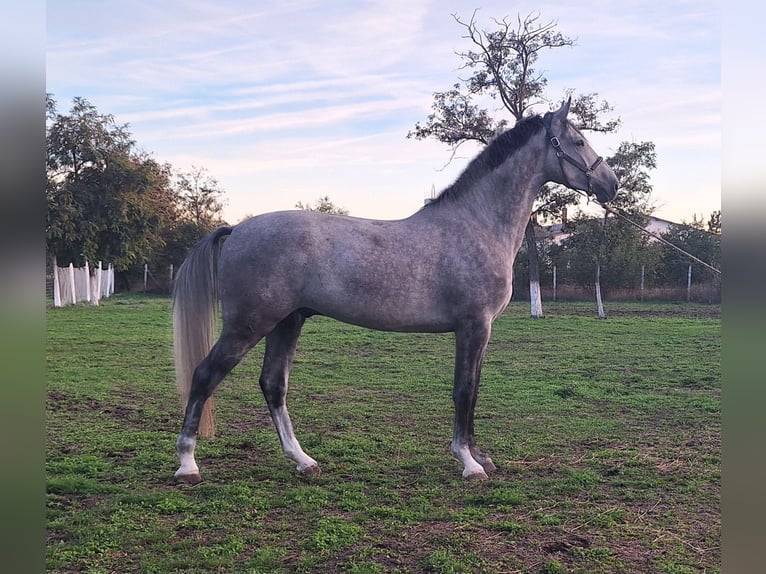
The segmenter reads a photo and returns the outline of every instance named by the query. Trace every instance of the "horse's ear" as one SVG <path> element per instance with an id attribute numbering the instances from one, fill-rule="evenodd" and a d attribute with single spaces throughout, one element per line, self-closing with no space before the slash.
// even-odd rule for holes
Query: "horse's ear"
<path id="1" fill-rule="evenodd" d="M 567 101 L 563 102 L 561 107 L 553 113 L 553 120 L 557 122 L 563 122 L 566 118 L 568 114 L 570 108 L 571 102 L 571 94 L 567 100 Z"/>

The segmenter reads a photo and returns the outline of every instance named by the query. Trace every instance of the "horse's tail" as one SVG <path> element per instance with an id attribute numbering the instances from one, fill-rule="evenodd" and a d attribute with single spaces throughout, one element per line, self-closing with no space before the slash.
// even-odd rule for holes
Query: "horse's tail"
<path id="1" fill-rule="evenodd" d="M 232 227 L 221 227 L 207 236 L 195 245 L 179 269 L 174 284 L 172 299 L 176 382 L 181 397 L 183 409 L 186 407 L 190 393 L 194 370 L 210 351 L 214 343 L 218 297 L 217 270 L 221 239 L 232 232 Z M 200 419 L 199 432 L 201 436 L 209 437 L 214 435 L 215 425 L 213 399 L 211 396 L 206 402 Z"/>

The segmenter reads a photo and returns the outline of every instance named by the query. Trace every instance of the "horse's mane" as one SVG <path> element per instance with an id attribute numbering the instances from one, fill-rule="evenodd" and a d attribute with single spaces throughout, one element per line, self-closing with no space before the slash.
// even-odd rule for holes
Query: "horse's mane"
<path id="1" fill-rule="evenodd" d="M 534 115 L 517 122 L 513 128 L 502 133 L 489 142 L 481 152 L 472 160 L 453 184 L 446 188 L 427 205 L 432 205 L 452 200 L 460 196 L 462 192 L 487 173 L 492 171 L 498 167 L 514 153 L 528 142 L 531 137 L 544 127 L 544 122 L 542 116 Z"/>

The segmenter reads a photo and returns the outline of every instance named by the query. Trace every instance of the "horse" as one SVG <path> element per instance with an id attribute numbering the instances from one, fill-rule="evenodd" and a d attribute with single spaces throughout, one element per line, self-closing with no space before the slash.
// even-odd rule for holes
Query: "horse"
<path id="1" fill-rule="evenodd" d="M 172 296 L 176 377 L 185 413 L 175 450 L 181 463 L 173 478 L 176 483 L 196 484 L 202 480 L 194 454 L 198 436 L 212 436 L 211 396 L 218 385 L 257 343 L 265 338 L 265 350 L 259 382 L 285 457 L 295 463 L 299 474 L 320 473 L 318 462 L 304 452 L 296 437 L 286 403 L 288 380 L 302 326 L 310 316 L 320 315 L 371 329 L 401 332 L 454 332 L 455 344 L 453 397 L 454 417 L 450 454 L 462 464 L 464 479 L 486 479 L 497 466 L 477 445 L 474 429 L 474 414 L 482 366 L 493 323 L 511 300 L 513 266 L 538 191 L 549 181 L 591 194 L 601 203 L 608 203 L 617 194 L 618 182 L 614 173 L 567 118 L 571 97 L 558 110 L 525 118 L 490 142 L 467 166 L 453 184 L 412 215 L 402 220 L 376 220 L 298 210 L 267 213 L 216 230 L 194 246 L 177 273 Z M 220 302 L 221 332 L 214 343 L 214 331 Z"/>

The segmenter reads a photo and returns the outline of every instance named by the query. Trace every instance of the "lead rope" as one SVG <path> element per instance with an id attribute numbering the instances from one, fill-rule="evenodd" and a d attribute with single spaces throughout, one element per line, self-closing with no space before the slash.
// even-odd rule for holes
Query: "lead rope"
<path id="1" fill-rule="evenodd" d="M 615 215 L 641 231 L 668 246 L 676 250 L 697 263 L 714 272 L 721 275 L 721 271 L 720 270 L 691 254 L 657 234 L 649 231 L 640 225 L 628 218 L 622 210 L 618 208 L 616 209 L 599 202 L 599 205 L 608 212 Z"/>

